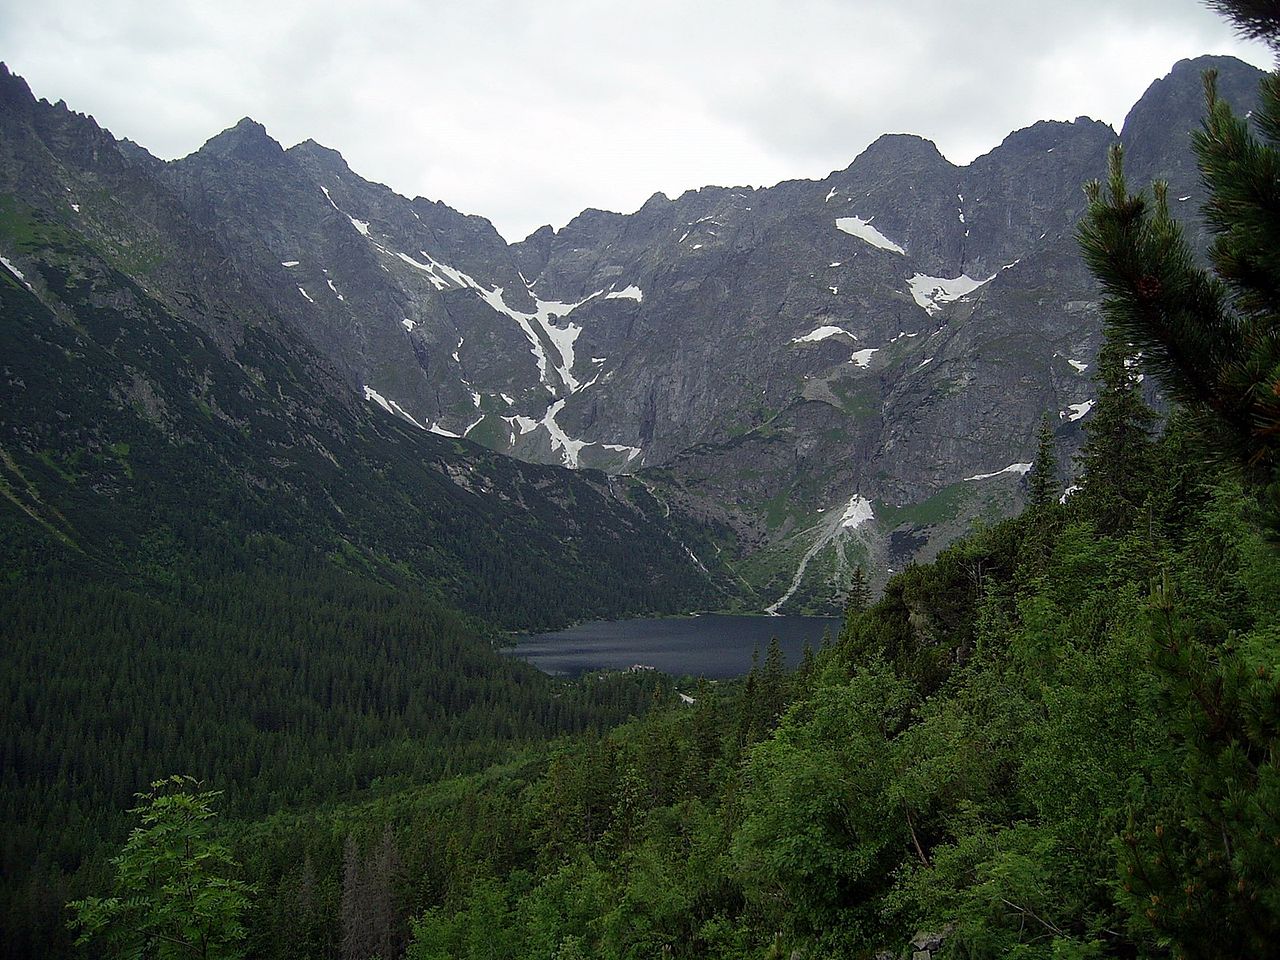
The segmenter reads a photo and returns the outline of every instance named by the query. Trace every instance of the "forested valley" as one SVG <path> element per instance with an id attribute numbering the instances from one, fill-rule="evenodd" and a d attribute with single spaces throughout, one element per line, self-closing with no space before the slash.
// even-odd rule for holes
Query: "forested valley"
<path id="1" fill-rule="evenodd" d="M 713 557 L 724 532 L 709 518 L 675 515 L 640 482 L 513 463 L 367 414 L 313 378 L 321 367 L 277 328 L 239 330 L 232 348 L 180 321 L 174 307 L 29 207 L 0 206 L 0 226 L 42 257 L 38 279 L 0 270 L 1 334 L 11 398 L 0 450 L 0 618 L 6 638 L 0 663 L 0 957 L 545 960 L 671 958 L 1211 958 L 1276 956 L 1280 937 L 1280 207 L 1280 71 L 1266 75 L 1254 115 L 1236 116 L 1206 75 L 1206 123 L 1194 140 L 1212 246 L 1200 252 L 1171 212 L 1166 187 L 1128 184 L 1120 147 L 1087 191 L 1078 247 L 1105 296 L 1106 340 L 1093 372 L 1096 394 L 1078 458 L 1062 457 L 1047 413 L 1018 516 L 974 526 L 933 560 L 897 571 L 874 598 L 859 573 L 840 628 L 789 670 L 775 641 L 742 679 L 714 682 L 641 670 L 557 680 L 497 651 L 513 630 L 571 619 L 709 608 L 737 598 L 688 546 Z M 1220 3 L 1240 26 L 1280 46 L 1280 20 L 1258 4 Z M 1143 399 L 1146 376 L 1160 386 L 1159 410 Z"/>
<path id="2" fill-rule="evenodd" d="M 698 685 L 692 704 L 673 702 L 669 687 L 625 688 L 653 705 L 646 715 L 618 727 L 516 750 L 495 766 L 367 799 L 244 820 L 233 796 L 221 797 L 223 838 L 251 889 L 242 914 L 249 957 L 711 957 L 896 955 L 917 930 L 937 933 L 953 956 L 1232 956 L 1267 956 L 1277 925 L 1274 751 L 1278 729 L 1276 665 L 1280 556 L 1260 531 L 1257 501 L 1232 473 L 1207 464 L 1185 418 L 1175 416 L 1157 439 L 1123 362 L 1113 365 L 1078 492 L 1064 504 L 1043 493 L 1021 517 L 977 532 L 930 564 L 905 571 L 874 604 L 851 603 L 843 631 L 792 673 L 773 650 L 743 681 Z M 1054 469 L 1047 449 L 1036 470 Z"/>

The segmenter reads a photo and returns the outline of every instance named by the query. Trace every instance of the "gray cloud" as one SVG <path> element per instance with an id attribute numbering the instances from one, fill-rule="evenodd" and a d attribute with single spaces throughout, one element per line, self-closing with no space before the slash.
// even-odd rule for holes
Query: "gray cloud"
<path id="1" fill-rule="evenodd" d="M 337 0 L 259 2 L 172 0 L 161 8 L 147 0 L 64 0 L 39 4 L 0 0 L 0 51 L 41 97 L 60 98 L 164 157 L 182 156 L 246 114 L 260 120 L 286 145 L 309 137 L 341 150 L 356 171 L 409 195 L 421 194 L 488 217 L 512 240 L 545 222 L 561 225 L 585 206 L 633 210 L 657 189 L 672 195 L 705 184 L 766 184 L 793 177 L 819 177 L 844 166 L 881 132 L 914 132 L 934 140 L 952 161 L 966 162 L 1037 119 L 1088 115 L 1119 125 L 1132 102 L 1179 58 L 1228 52 L 1268 67 L 1266 49 L 1234 39 L 1229 27 L 1193 0 L 1034 0 L 980 3 L 975 0 L 711 0 L 608 4 L 593 0 L 344 3 Z"/>

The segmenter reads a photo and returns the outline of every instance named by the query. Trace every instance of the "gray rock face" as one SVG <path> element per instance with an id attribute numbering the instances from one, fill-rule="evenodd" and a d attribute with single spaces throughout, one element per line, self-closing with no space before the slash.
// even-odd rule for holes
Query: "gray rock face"
<path id="1" fill-rule="evenodd" d="M 152 562 L 151 538 L 253 537 L 356 566 L 408 588 L 438 595 L 496 625 L 551 628 L 578 619 L 696 608 L 720 602 L 724 579 L 706 543 L 715 535 L 657 501 L 640 480 L 528 463 L 414 429 L 390 401 L 365 402 L 359 353 L 322 355 L 328 332 L 359 345 L 362 334 L 334 321 L 340 310 L 321 310 L 323 290 L 334 304 L 374 303 L 395 290 L 362 279 L 380 280 L 381 262 L 337 205 L 354 201 L 307 184 L 302 165 L 250 120 L 219 137 L 188 163 L 167 165 L 136 147 L 123 147 L 90 118 L 38 100 L 0 64 L 0 316 L 4 321 L 5 390 L 0 401 L 0 446 L 9 474 L 23 479 L 10 554 L 20 565 L 55 542 L 74 546 L 82 560 L 103 570 L 142 571 Z M 297 224 L 307 225 L 306 243 L 339 251 L 297 280 L 275 250 L 306 248 Z M 295 190 L 273 197 L 260 171 Z"/>
<path id="2" fill-rule="evenodd" d="M 334 364 L 351 388 L 422 428 L 461 436 L 525 460 L 640 474 L 657 494 L 692 513 L 728 523 L 738 542 L 725 545 L 765 608 L 820 608 L 839 595 L 853 564 L 864 563 L 878 580 L 907 559 L 930 556 L 978 515 L 1014 510 L 1041 414 L 1056 418 L 1063 464 L 1078 444 L 1093 392 L 1092 367 L 1102 335 L 1097 293 L 1077 254 L 1073 231 L 1084 206 L 1082 182 L 1105 174 L 1107 150 L 1119 139 L 1106 124 L 1083 119 L 1035 123 L 963 168 L 950 164 L 927 139 L 903 135 L 882 136 L 848 166 L 820 181 L 792 180 L 767 189 L 706 187 L 672 199 L 657 193 L 632 215 L 587 209 L 558 232 L 546 227 L 508 246 L 488 221 L 421 198 L 407 199 L 355 175 L 337 152 L 308 141 L 284 151 L 259 124 L 245 119 L 184 160 L 162 165 L 135 145 L 115 149 L 123 162 L 153 167 L 180 203 L 188 230 L 228 251 L 251 293 Z M 1162 174 L 1193 220 L 1198 194 L 1188 136 L 1201 114 L 1200 72 L 1216 67 L 1221 94 L 1244 110 L 1254 99 L 1260 72 L 1230 57 L 1181 62 L 1133 107 L 1122 131 L 1135 184 Z"/>

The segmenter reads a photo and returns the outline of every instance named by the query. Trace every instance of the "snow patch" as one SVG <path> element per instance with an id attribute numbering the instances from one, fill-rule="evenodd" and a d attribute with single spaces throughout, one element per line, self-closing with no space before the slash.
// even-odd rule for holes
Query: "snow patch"
<path id="1" fill-rule="evenodd" d="M 299 265 L 300 261 L 294 260 L 289 261 L 282 261 L 281 266 L 288 268 L 295 267 Z"/>
<path id="2" fill-rule="evenodd" d="M 442 290 L 449 289 L 450 285 L 448 281 L 436 275 L 434 268 L 430 263 L 422 263 L 403 253 L 398 251 L 394 254 L 403 261 L 414 267 L 427 273 L 431 281 L 437 290 Z"/>
<path id="3" fill-rule="evenodd" d="M 387 399 L 370 386 L 364 385 L 363 389 L 365 400 L 375 402 L 391 415 L 402 417 L 420 429 L 428 429 L 415 419 L 396 402 Z"/>
<path id="4" fill-rule="evenodd" d="M 331 290 L 340 301 L 345 301 L 345 299 L 341 293 L 337 289 L 331 279 L 327 279 L 327 284 Z"/>
<path id="5" fill-rule="evenodd" d="M 870 225 L 874 217 L 867 221 L 855 216 L 839 218 L 834 222 L 837 229 L 860 239 L 878 248 L 899 254 L 905 254 L 904 248 L 886 237 L 877 229 Z"/>
<path id="6" fill-rule="evenodd" d="M 363 389 L 365 401 L 374 401 L 389 413 L 394 412 L 386 399 L 375 390 L 368 385 L 364 385 Z"/>
<path id="7" fill-rule="evenodd" d="M 313 303 L 315 302 L 309 294 L 305 290 L 300 284 L 297 288 L 304 298 L 309 302 Z"/>
<path id="8" fill-rule="evenodd" d="M 642 448 L 627 445 L 604 443 L 601 446 L 605 449 L 617 452 L 624 452 L 628 453 L 627 462 L 629 463 L 642 453 Z"/>
<path id="9" fill-rule="evenodd" d="M 12 274 L 19 280 L 28 291 L 34 294 L 34 289 L 26 279 L 22 271 L 17 268 L 13 263 L 6 258 L 0 256 L 0 263 Z"/>
<path id="10" fill-rule="evenodd" d="M 414 418 L 397 403 L 394 401 L 388 401 L 392 410 L 409 421 L 420 429 L 426 429 L 423 425 Z"/>
<path id="11" fill-rule="evenodd" d="M 641 448 L 619 444 L 601 443 L 569 437 L 555 419 L 567 403 L 567 398 L 562 398 L 553 402 L 547 409 L 542 420 L 537 420 L 519 415 L 501 418 L 510 424 L 514 424 L 522 435 L 543 426 L 547 431 L 553 450 L 560 452 L 563 465 L 576 470 L 581 464 L 581 452 L 586 447 L 597 446 L 610 451 L 628 454 L 624 466 L 628 466 L 643 453 Z"/>
<path id="12" fill-rule="evenodd" d="M 558 424 L 555 418 L 562 409 L 567 401 L 563 398 L 551 404 L 546 413 L 541 423 L 546 428 L 551 439 L 553 449 L 559 449 L 563 458 L 564 465 L 575 469 L 579 467 L 581 449 L 590 442 L 568 437 Z"/>
<path id="13" fill-rule="evenodd" d="M 6 258 L 0 256 L 0 264 L 1 264 L 20 281 L 26 284 L 26 279 L 24 274 L 10 261 Z"/>
<path id="14" fill-rule="evenodd" d="M 857 341 L 857 337 L 848 331 L 840 327 L 832 325 L 824 325 L 818 327 L 809 333 L 791 340 L 792 343 L 818 342 L 833 336 L 841 334 L 848 336 Z"/>
<path id="15" fill-rule="evenodd" d="M 369 222 L 357 219 L 342 211 L 333 200 L 327 187 L 321 185 L 320 188 L 333 209 L 347 216 L 352 225 L 365 237 L 369 237 Z"/>
<path id="16" fill-rule="evenodd" d="M 504 417 L 503 419 L 516 425 L 522 435 L 537 429 L 541 422 L 522 415 L 517 415 L 512 417 Z"/>
<path id="17" fill-rule="evenodd" d="M 841 518 L 841 527 L 851 528 L 855 529 L 870 520 L 874 519 L 874 515 L 871 502 L 860 495 L 855 495 L 849 502 Z"/>
<path id="18" fill-rule="evenodd" d="M 972 292 L 991 280 L 995 274 L 982 281 L 963 274 L 955 278 L 934 277 L 916 272 L 907 282 L 914 300 L 932 316 L 943 310 L 941 304 L 954 301 Z"/>
<path id="19" fill-rule="evenodd" d="M 1080 403 L 1071 404 L 1064 410 L 1060 412 L 1060 418 L 1063 418 L 1070 422 L 1078 421 L 1088 414 L 1095 404 L 1095 400 L 1088 400 Z"/>
<path id="20" fill-rule="evenodd" d="M 1088 364 L 1073 359 L 1067 358 L 1067 362 L 1075 369 L 1077 373 L 1081 373 L 1088 368 Z"/>
<path id="21" fill-rule="evenodd" d="M 604 299 L 631 299 L 641 303 L 643 299 L 643 294 L 640 288 L 634 285 L 630 285 L 621 291 L 613 291 L 605 294 Z"/>
<path id="22" fill-rule="evenodd" d="M 407 331 L 411 331 L 415 328 L 416 322 L 409 318 L 405 318 L 400 321 Z"/>
<path id="23" fill-rule="evenodd" d="M 979 481 L 993 478 L 1005 474 L 1010 474 L 1025 475 L 1032 467 L 1032 463 L 1013 463 L 1008 466 L 1000 470 L 989 473 L 974 475 L 963 479 L 966 481 Z"/>
<path id="24" fill-rule="evenodd" d="M 849 361 L 861 368 L 865 368 L 869 367 L 873 354 L 878 352 L 879 348 L 867 348 L 853 353 Z"/>
<path id="25" fill-rule="evenodd" d="M 462 275 L 468 283 L 492 309 L 515 320 L 529 339 L 532 352 L 538 364 L 540 379 L 550 389 L 555 390 L 548 373 L 550 362 L 538 332 L 539 328 L 560 355 L 555 367 L 561 381 L 571 394 L 578 391 L 582 386 L 572 373 L 575 360 L 574 345 L 582 330 L 580 326 L 568 322 L 563 328 L 551 324 L 552 317 L 565 317 L 578 307 L 599 295 L 594 293 L 580 301 L 573 303 L 535 299 L 536 311 L 530 314 L 508 307 L 502 297 L 503 288 L 485 289 L 470 278 Z"/>

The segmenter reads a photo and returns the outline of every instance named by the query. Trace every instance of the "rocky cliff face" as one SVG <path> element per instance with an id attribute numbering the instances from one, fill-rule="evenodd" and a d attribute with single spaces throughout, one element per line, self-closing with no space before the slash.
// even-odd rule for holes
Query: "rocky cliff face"
<path id="1" fill-rule="evenodd" d="M 34 99 L 24 82 L 0 68 L 0 514 L 0 566 L 15 577 L 39 578 L 47 565 L 70 562 L 87 575 L 166 583 L 170 566 L 210 561 L 235 567 L 251 555 L 302 556 L 432 595 L 504 627 L 559 626 L 576 619 L 706 607 L 726 603 L 715 561 L 697 562 L 711 536 L 653 498 L 638 479 L 527 463 L 417 429 L 386 399 L 357 392 L 360 366 L 338 350 L 325 357 L 330 334 L 355 358 L 361 338 L 301 294 L 300 288 L 344 304 L 325 279 L 348 285 L 354 303 L 376 303 L 381 291 L 359 287 L 360 269 L 381 270 L 359 233 L 347 248 L 349 220 L 302 206 L 314 187 L 282 198 L 241 189 L 243 184 L 186 179 L 141 149 L 119 144 L 90 118 Z M 249 121 L 215 140 L 199 159 L 223 172 L 258 168 L 304 179 L 300 163 Z M 331 272 L 317 265 L 300 280 L 260 253 L 282 234 L 280 209 L 309 224 L 307 243 L 338 245 Z M 208 211 L 231 200 L 237 204 L 222 217 Z"/>
<path id="2" fill-rule="evenodd" d="M 119 151 L 123 165 L 144 166 L 167 188 L 187 232 L 223 253 L 238 283 L 330 361 L 352 391 L 422 429 L 461 437 L 529 461 L 637 474 L 657 496 L 735 531 L 721 547 L 763 608 L 820 607 L 839 594 L 854 563 L 865 563 L 877 578 L 913 557 L 928 556 L 979 515 L 1016 508 L 1040 415 L 1054 416 L 1064 455 L 1077 447 L 1093 391 L 1091 374 L 1102 331 L 1096 292 L 1075 251 L 1084 180 L 1103 175 L 1115 131 L 1082 118 L 1023 129 L 968 166 L 956 167 L 919 136 L 883 136 L 844 169 L 818 181 L 791 181 L 766 189 L 708 187 L 671 199 L 657 193 L 632 215 L 586 210 L 558 232 L 547 228 L 508 246 L 487 221 L 421 198 L 409 200 L 353 174 L 338 153 L 309 141 L 286 150 L 246 119 L 183 160 L 164 165 L 135 149 Z M 1198 197 L 1187 132 L 1199 123 L 1201 70 L 1217 67 L 1223 96 L 1247 110 L 1260 72 L 1227 57 L 1181 62 L 1132 109 L 1123 130 L 1135 183 L 1165 175 L 1191 215 Z"/>

